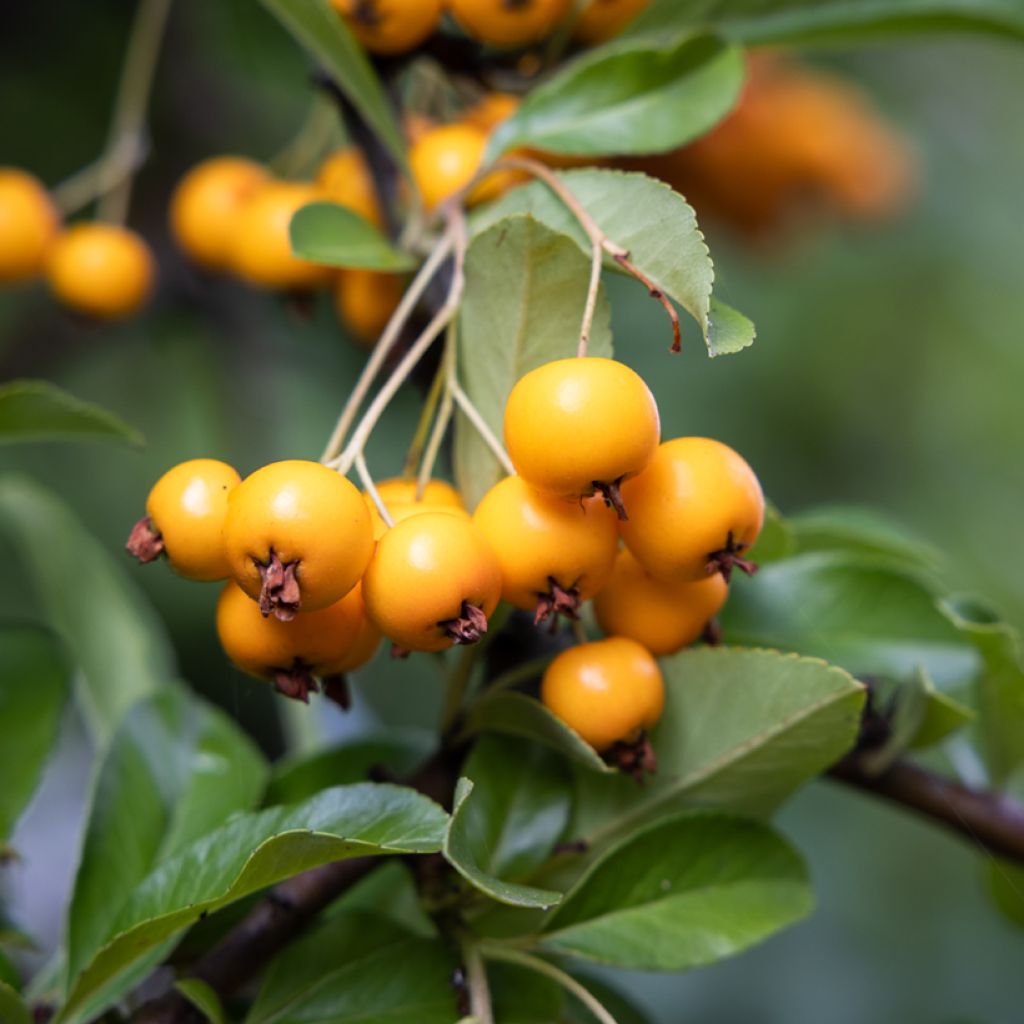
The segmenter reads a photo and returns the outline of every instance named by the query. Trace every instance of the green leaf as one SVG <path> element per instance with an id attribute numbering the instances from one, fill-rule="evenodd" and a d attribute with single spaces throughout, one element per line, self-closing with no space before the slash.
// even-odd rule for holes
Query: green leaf
<path id="1" fill-rule="evenodd" d="M 0 980 L 0 1020 L 5 1024 L 33 1024 L 30 1011 L 21 997 L 14 988 Z"/>
<path id="2" fill-rule="evenodd" d="M 441 851 L 447 823 L 447 814 L 426 797 L 403 787 L 367 783 L 331 788 L 302 803 L 237 816 L 161 864 L 139 884 L 121 912 L 107 944 L 78 979 L 60 1016 L 62 1021 L 74 1014 L 97 989 L 159 944 L 179 934 L 202 917 L 277 882 L 323 864 L 355 857 Z"/>
<path id="3" fill-rule="evenodd" d="M 498 220 L 474 238 L 465 257 L 466 287 L 460 315 L 459 347 L 460 375 L 467 394 L 494 433 L 501 438 L 504 406 L 513 386 L 522 375 L 548 361 L 572 356 L 576 353 L 589 279 L 589 260 L 572 240 L 528 216 L 519 215 Z M 471 508 L 503 474 L 497 461 L 467 419 L 459 413 L 456 421 L 454 459 L 459 489 Z M 599 294 L 589 348 L 592 355 L 611 356 L 610 308 L 603 290 Z"/>
<path id="4" fill-rule="evenodd" d="M 452 1024 L 456 1014 L 456 994 L 451 981 L 457 962 L 454 953 L 436 940 L 414 937 L 388 920 L 365 910 L 342 912 L 297 941 L 274 959 L 245 1024 L 293 1024 L 329 1021 L 333 1024 L 381 1024 L 406 1020 L 426 1024 Z"/>
<path id="5" fill-rule="evenodd" d="M 487 965 L 486 969 L 496 1024 L 550 1024 L 563 1019 L 565 1000 L 562 989 L 553 981 L 535 972 L 518 965 L 491 960 Z M 628 1024 L 624 1020 L 617 1024 Z"/>
<path id="6" fill-rule="evenodd" d="M 20 978 L 17 970 L 6 954 L 0 948 L 0 983 L 9 987 L 17 992 L 21 984 Z M 0 995 L 0 1005 L 2 1005 L 2 995 Z M 5 1019 L 0 1015 L 0 1020 Z"/>
<path id="7" fill-rule="evenodd" d="M 217 993 L 207 983 L 197 978 L 186 978 L 176 982 L 175 987 L 203 1016 L 211 1024 L 228 1024 Z"/>
<path id="8" fill-rule="evenodd" d="M 76 677 L 77 695 L 95 736 L 104 744 L 129 706 L 175 679 L 174 656 L 160 619 L 134 584 L 57 497 L 27 477 L 11 474 L 0 477 L 0 530 L 19 553 L 49 625 L 65 644 L 81 676 Z"/>
<path id="9" fill-rule="evenodd" d="M 384 766 L 396 777 L 402 777 L 415 769 L 430 752 L 432 740 L 426 733 L 394 731 L 376 736 L 361 737 L 343 745 L 318 751 L 310 755 L 289 759 L 275 765 L 265 797 L 265 804 L 290 803 L 310 797 L 330 786 L 369 780 L 373 767 Z"/>
<path id="10" fill-rule="evenodd" d="M 15 380 L 0 387 L 0 443 L 27 441 L 68 440 L 114 440 L 140 447 L 144 442 L 141 434 L 113 414 L 98 406 L 78 399 L 55 385 L 39 380 Z"/>
<path id="11" fill-rule="evenodd" d="M 997 786 L 1002 786 L 1024 763 L 1024 667 L 1019 634 L 979 601 L 962 597 L 954 597 L 943 601 L 941 607 L 949 622 L 972 642 L 982 659 L 982 669 L 976 683 L 983 751 L 990 776 Z"/>
<path id="12" fill-rule="evenodd" d="M 375 227 L 362 217 L 343 206 L 328 202 L 318 202 L 303 207 L 294 214 L 290 226 L 291 248 L 296 256 L 319 264 L 396 272 L 410 269 L 416 265 L 412 258 L 396 249 Z"/>
<path id="13" fill-rule="evenodd" d="M 370 872 L 332 904 L 324 914 L 325 918 L 339 911 L 364 910 L 391 921 L 407 932 L 429 938 L 438 937 L 437 927 L 427 913 L 420 898 L 415 880 L 408 866 L 396 858 Z"/>
<path id="14" fill-rule="evenodd" d="M 852 747 L 858 733 L 865 689 L 844 671 L 820 661 L 771 651 L 697 647 L 662 660 L 666 689 L 665 710 L 650 739 L 658 760 L 658 772 L 640 788 L 626 776 L 602 777 L 577 771 L 577 803 L 569 837 L 599 844 L 626 833 L 644 823 L 691 805 L 712 806 L 761 817 L 771 811 L 798 787 L 822 772 Z"/>
<path id="15" fill-rule="evenodd" d="M 9 838 L 18 819 L 35 790 L 57 737 L 61 715 L 67 695 L 68 673 L 66 664 L 52 635 L 36 628 L 24 626 L 5 626 L 0 629 L 0 718 L 4 734 L 0 749 L 0 779 L 4 780 L 0 790 L 0 845 Z"/>
<path id="16" fill-rule="evenodd" d="M 571 796 L 571 778 L 564 761 L 544 747 L 514 739 L 496 736 L 485 736 L 476 744 L 462 771 L 476 786 L 475 797 L 464 806 L 461 825 L 474 860 L 481 869 L 492 875 L 505 878 L 524 877 L 546 860 L 563 835 L 569 819 Z"/>
<path id="17" fill-rule="evenodd" d="M 460 778 L 456 789 L 453 810 L 445 840 L 443 852 L 445 858 L 469 883 L 495 900 L 512 906 L 545 909 L 558 903 L 563 896 L 560 892 L 504 881 L 491 874 L 479 864 L 477 857 L 480 845 L 479 826 L 480 814 L 475 821 L 465 811 L 475 784 L 468 778 Z"/>
<path id="18" fill-rule="evenodd" d="M 68 977 L 71 984 L 113 933 L 118 916 L 137 886 L 160 864 L 197 839 L 217 829 L 233 812 L 251 809 L 260 798 L 268 770 L 264 760 L 250 740 L 226 715 L 182 689 L 173 687 L 135 705 L 124 718 L 105 755 L 98 774 L 68 917 Z"/>
<path id="19" fill-rule="evenodd" d="M 992 857 L 983 862 L 984 879 L 991 899 L 997 910 L 1010 922 L 1020 929 L 1024 929 L 1024 866 Z"/>
<path id="20" fill-rule="evenodd" d="M 769 562 L 779 561 L 792 556 L 796 550 L 796 540 L 789 522 L 781 516 L 778 510 L 771 502 L 767 502 L 763 527 L 755 544 L 748 554 L 749 558 L 760 566 Z"/>
<path id="21" fill-rule="evenodd" d="M 929 586 L 918 576 L 892 560 L 838 551 L 814 552 L 766 565 L 754 578 L 737 580 L 720 617 L 724 636 L 730 644 L 777 647 L 823 658 L 857 674 L 906 679 L 922 666 L 941 688 L 972 679 L 979 661 L 970 644 L 943 615 Z"/>
<path id="22" fill-rule="evenodd" d="M 613 774 L 615 770 L 606 765 L 592 747 L 537 700 L 522 694 L 510 692 L 502 692 L 479 699 L 471 708 L 467 716 L 466 728 L 469 733 L 491 732 L 528 739 L 542 744 L 595 772 Z"/>
<path id="23" fill-rule="evenodd" d="M 623 32 L 623 38 L 638 40 L 686 28 L 710 27 L 744 43 L 786 43 L 816 41 L 841 41 L 907 32 L 971 30 L 1024 37 L 1024 10 L 1016 0 L 776 0 L 768 5 L 764 0 L 657 0 Z"/>
<path id="24" fill-rule="evenodd" d="M 541 946 L 553 952 L 564 953 L 623 968 L 674 971 L 712 963 L 743 950 L 808 914 L 814 904 L 803 861 L 792 847 L 767 825 L 717 813 L 696 813 L 659 822 L 613 848 L 593 866 L 546 920 Z"/>
<path id="25" fill-rule="evenodd" d="M 532 90 L 513 115 L 495 130 L 488 148 L 488 157 L 494 157 L 514 147 L 531 146 L 551 152 L 585 155 L 642 154 L 669 151 L 703 134 L 729 112 L 740 94 L 745 68 L 741 51 L 715 36 L 668 33 L 657 38 L 615 44 L 592 51 L 570 63 L 548 81 Z"/>
<path id="26" fill-rule="evenodd" d="M 327 0 L 260 0 L 263 4 L 283 25 L 302 47 L 321 63 L 403 170 L 407 168 L 406 152 L 402 133 L 382 85 L 364 51 L 352 35 L 344 21 Z"/>
<path id="27" fill-rule="evenodd" d="M 612 241 L 628 250 L 633 263 L 648 279 L 695 318 L 711 356 L 738 351 L 753 341 L 754 329 L 749 320 L 712 297 L 714 273 L 711 257 L 692 208 L 666 184 L 641 173 L 590 168 L 559 172 L 557 176 Z M 527 213 L 553 230 L 572 238 L 588 258 L 591 245 L 574 215 L 543 182 L 538 181 L 510 191 L 497 202 L 484 207 L 473 217 L 472 228 L 478 235 L 514 213 Z M 618 264 L 606 259 L 606 267 L 620 271 Z"/>

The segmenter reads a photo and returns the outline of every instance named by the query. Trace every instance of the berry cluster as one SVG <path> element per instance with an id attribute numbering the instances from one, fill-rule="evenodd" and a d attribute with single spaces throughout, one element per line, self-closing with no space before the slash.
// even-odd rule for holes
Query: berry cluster
<path id="1" fill-rule="evenodd" d="M 143 563 L 164 554 L 179 574 L 204 581 L 228 578 L 216 612 L 219 637 L 230 658 L 249 674 L 272 680 L 285 695 L 305 700 L 320 684 L 333 700 L 348 701 L 341 675 L 369 661 L 384 636 L 398 653 L 433 652 L 480 641 L 500 600 L 555 628 L 560 616 L 577 621 L 582 602 L 593 598 L 597 623 L 609 639 L 582 643 L 556 657 L 543 676 L 542 700 L 601 753 L 618 749 L 618 762 L 650 766 L 635 742 L 659 717 L 664 693 L 656 659 L 698 639 L 725 601 L 732 569 L 754 570 L 744 556 L 760 533 L 765 505 L 756 476 L 737 452 L 713 440 L 691 437 L 659 442 L 659 414 L 653 395 L 636 372 L 611 359 L 587 357 L 545 363 L 516 382 L 505 407 L 504 438 L 516 472 L 490 488 L 471 516 L 454 487 L 432 479 L 420 493 L 414 480 L 385 480 L 368 496 L 326 464 L 295 460 L 267 465 L 243 480 L 224 463 L 201 458 L 174 467 L 156 483 L 127 546 Z"/>

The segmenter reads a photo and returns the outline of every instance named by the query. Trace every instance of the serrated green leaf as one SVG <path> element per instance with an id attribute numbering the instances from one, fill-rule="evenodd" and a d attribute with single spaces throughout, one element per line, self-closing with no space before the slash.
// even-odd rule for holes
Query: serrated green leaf
<path id="1" fill-rule="evenodd" d="M 218 996 L 215 990 L 201 979 L 195 978 L 187 978 L 176 981 L 175 987 L 203 1016 L 211 1024 L 228 1024 Z"/>
<path id="2" fill-rule="evenodd" d="M 738 98 L 744 77 L 744 64 L 740 51 L 715 36 L 667 33 L 658 38 L 615 44 L 584 54 L 529 93 L 515 113 L 495 130 L 488 148 L 488 157 L 494 157 L 516 146 L 532 146 L 551 152 L 583 155 L 644 154 L 671 150 L 703 134 L 729 112 Z"/>
<path id="3" fill-rule="evenodd" d="M 344 21 L 327 0 L 260 0 L 263 4 L 282 24 L 303 48 L 319 61 L 346 95 L 358 112 L 388 150 L 401 169 L 407 169 L 406 150 L 401 130 L 381 83 L 362 48 L 354 38 Z"/>
<path id="4" fill-rule="evenodd" d="M 623 38 L 638 40 L 688 28 L 709 27 L 743 43 L 779 43 L 841 41 L 907 32 L 974 30 L 1024 38 L 1024 11 L 1016 0 L 778 0 L 768 5 L 761 0 L 657 0 L 624 31 Z"/>
<path id="5" fill-rule="evenodd" d="M 112 934 L 117 918 L 137 886 L 161 863 L 197 839 L 217 829 L 233 812 L 250 810 L 261 797 L 268 766 L 254 744 L 225 714 L 183 689 L 171 688 L 140 702 L 131 709 L 116 732 L 100 766 L 69 910 L 67 931 L 68 977 L 71 984 Z"/>
<path id="6" fill-rule="evenodd" d="M 942 602 L 941 609 L 952 625 L 973 643 L 981 657 L 982 665 L 975 687 L 978 696 L 979 720 L 983 751 L 991 779 L 998 786 L 1004 785 L 1017 770 L 1024 766 L 1024 665 L 1019 634 L 979 601 L 962 597 L 952 597 Z"/>
<path id="7" fill-rule="evenodd" d="M 478 235 L 469 246 L 465 264 L 466 286 L 460 316 L 459 345 L 459 372 L 465 391 L 494 433 L 501 438 L 504 406 L 515 382 L 528 371 L 551 360 L 569 357 L 576 353 L 589 279 L 589 261 L 572 239 L 556 232 L 529 216 L 519 215 L 500 219 Z M 457 415 L 454 446 L 455 471 L 460 490 L 470 509 L 503 474 L 497 461 L 465 416 Z M 603 290 L 599 293 L 589 350 L 594 355 L 611 356 L 610 308 Z"/>
<path id="8" fill-rule="evenodd" d="M 370 771 L 376 766 L 384 766 L 398 778 L 408 775 L 429 754 L 434 740 L 426 733 L 394 731 L 377 735 L 361 737 L 345 744 L 283 761 L 275 765 L 265 796 L 265 804 L 287 803 L 305 799 L 330 786 L 370 780 Z"/>
<path id="9" fill-rule="evenodd" d="M 72 440 L 113 440 L 140 447 L 144 442 L 142 435 L 118 417 L 99 406 L 81 400 L 49 382 L 38 380 L 16 380 L 0 386 L 0 443 L 33 441 Z"/>
<path id="10" fill-rule="evenodd" d="M 327 202 L 316 202 L 303 207 L 295 213 L 290 224 L 291 251 L 298 257 L 316 263 L 332 266 L 358 268 L 388 272 L 401 272 L 415 267 L 415 260 L 394 248 L 381 232 L 361 216 L 338 204 Z"/>
<path id="11" fill-rule="evenodd" d="M 13 987 L 0 980 L 0 1020 L 5 1024 L 33 1024 L 31 1014 L 22 998 Z"/>
<path id="12" fill-rule="evenodd" d="M 639 789 L 633 779 L 577 772 L 577 799 L 569 837 L 602 844 L 654 819 L 690 806 L 710 806 L 757 816 L 768 814 L 791 793 L 840 758 L 857 739 L 865 689 L 842 670 L 818 660 L 771 651 L 697 647 L 662 660 L 666 689 L 665 711 L 650 737 L 658 762 L 658 772 Z"/>
<path id="13" fill-rule="evenodd" d="M 467 713 L 466 728 L 470 734 L 490 732 L 527 739 L 543 744 L 591 771 L 608 774 L 616 773 L 598 755 L 592 747 L 537 700 L 519 693 L 503 692 L 480 698 Z"/>
<path id="14" fill-rule="evenodd" d="M 814 903 L 802 860 L 793 848 L 767 825 L 717 813 L 692 813 L 655 824 L 614 847 L 595 863 L 545 922 L 541 947 L 619 967 L 648 970 L 680 970 L 714 962 L 744 949 L 805 916 Z"/>
<path id="15" fill-rule="evenodd" d="M 302 803 L 237 816 L 161 864 L 137 886 L 119 916 L 105 946 L 79 977 L 58 1020 L 64 1021 L 73 1016 L 97 989 L 200 918 L 254 892 L 322 864 L 362 856 L 440 852 L 448 817 L 438 805 L 412 790 L 395 786 L 366 783 L 332 788 Z"/>
<path id="16" fill-rule="evenodd" d="M 473 831 L 476 826 L 466 811 L 475 785 L 469 778 L 460 778 L 456 789 L 453 809 L 443 849 L 444 858 L 473 886 L 499 902 L 513 906 L 546 909 L 558 903 L 562 896 L 560 892 L 504 881 L 483 869 L 477 858 L 478 852 L 477 834 Z"/>
<path id="17" fill-rule="evenodd" d="M 752 646 L 772 646 L 824 658 L 856 674 L 905 679 L 921 665 L 940 687 L 965 682 L 974 676 L 979 661 L 970 644 L 943 615 L 928 584 L 900 562 L 851 552 L 812 552 L 764 566 L 754 578 L 736 580 L 720 619 L 726 642 Z"/>
<path id="18" fill-rule="evenodd" d="M 172 649 L 161 621 L 136 586 L 58 498 L 26 476 L 11 474 L 0 477 L 0 531 L 12 541 L 50 626 L 66 645 L 71 661 L 79 670 L 76 693 L 91 729 L 101 744 L 106 742 L 124 713 L 135 702 L 174 680 L 176 674 Z"/>
<path id="19" fill-rule="evenodd" d="M 54 637 L 45 631 L 30 626 L 0 626 L 0 720 L 3 724 L 3 740 L 0 747 L 0 811 L 0 845 L 9 838 L 18 819 L 38 785 L 44 767 L 55 742 L 68 688 L 68 669 Z"/>
<path id="20" fill-rule="evenodd" d="M 611 240 L 629 251 L 631 260 L 648 279 L 695 318 L 711 356 L 735 352 L 749 345 L 754 339 L 753 323 L 712 296 L 714 273 L 711 257 L 692 208 L 666 184 L 641 173 L 593 168 L 559 172 L 557 176 Z M 573 239 L 587 257 L 591 247 L 575 216 L 543 182 L 538 181 L 513 190 L 494 203 L 482 208 L 472 219 L 472 230 L 479 235 L 497 222 L 516 213 L 526 213 L 553 229 Z M 607 269 L 622 270 L 612 261 L 606 260 Z"/>

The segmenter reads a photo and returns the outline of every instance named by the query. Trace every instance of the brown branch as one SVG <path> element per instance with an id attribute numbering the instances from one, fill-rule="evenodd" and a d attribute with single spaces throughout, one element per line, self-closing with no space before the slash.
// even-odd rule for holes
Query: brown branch
<path id="1" fill-rule="evenodd" d="M 880 775 L 872 776 L 864 770 L 859 753 L 853 752 L 828 771 L 830 776 L 848 785 L 913 811 L 997 855 L 1024 864 L 1024 806 L 1005 795 L 972 789 L 905 761 L 898 761 Z"/>

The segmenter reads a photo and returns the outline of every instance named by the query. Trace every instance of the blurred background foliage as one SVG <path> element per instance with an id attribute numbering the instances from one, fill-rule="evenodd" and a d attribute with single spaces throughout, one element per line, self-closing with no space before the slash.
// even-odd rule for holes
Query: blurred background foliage
<path id="1" fill-rule="evenodd" d="M 663 311 L 628 279 L 611 282 L 618 355 L 652 382 L 667 432 L 711 434 L 737 447 L 757 468 L 768 492 L 785 513 L 838 502 L 870 505 L 890 513 L 945 554 L 951 584 L 989 596 L 1013 624 L 1024 625 L 1024 551 L 1016 536 L 1024 494 L 1024 413 L 1021 409 L 1024 237 L 1020 229 L 1020 183 L 1024 176 L 1024 135 L 1019 130 L 1024 64 L 1019 48 L 996 41 L 946 37 L 854 51 L 814 51 L 805 58 L 858 80 L 917 147 L 923 172 L 920 197 L 900 220 L 872 228 L 826 225 L 753 247 L 710 223 L 704 225 L 718 269 L 717 293 L 755 319 L 759 340 L 744 354 L 708 361 L 694 332 L 672 359 Z M 112 409 L 146 434 L 146 449 L 45 445 L 0 450 L 0 468 L 27 471 L 65 497 L 109 550 L 118 552 L 153 480 L 172 463 L 197 455 L 227 459 L 244 473 L 277 458 L 316 456 L 365 353 L 344 337 L 325 298 L 306 317 L 277 298 L 199 275 L 168 244 L 165 207 L 175 180 L 197 160 L 220 152 L 270 158 L 293 135 L 309 103 L 308 66 L 296 47 L 252 0 L 182 0 L 175 7 L 154 90 L 151 157 L 139 177 L 130 220 L 155 246 L 162 274 L 158 296 L 144 314 L 124 324 L 99 328 L 73 320 L 36 287 L 0 295 L 0 380 L 41 376 Z M 664 1021 L 760 1024 L 1019 1021 L 1024 937 L 985 905 L 978 857 L 961 845 L 901 815 L 822 782 L 793 801 L 780 822 L 806 852 L 820 893 L 814 918 L 740 958 L 681 977 L 631 976 L 630 989 Z M 120 0 L 7 5 L 0 41 L 0 163 L 23 166 L 53 185 L 99 155 L 133 4 Z M 216 644 L 212 613 L 216 593 L 157 569 L 131 571 L 169 623 L 185 677 L 235 714 L 274 752 L 282 745 L 270 691 L 232 671 Z M 73 781 L 85 751 L 69 742 L 23 827 L 27 862 L 16 869 L 13 909 L 52 944 L 65 891 L 60 845 L 73 845 L 84 781 Z M 376 662 L 361 684 L 362 703 L 392 722 L 423 725 L 437 697 L 428 665 Z M 397 472 L 415 421 L 419 396 L 411 391 L 395 404 L 370 448 L 371 467 L 380 476 Z M 17 551 L 0 550 L 4 566 L 0 613 L 31 615 L 31 596 L 18 586 Z M 88 600 L 89 579 L 68 580 Z"/>

